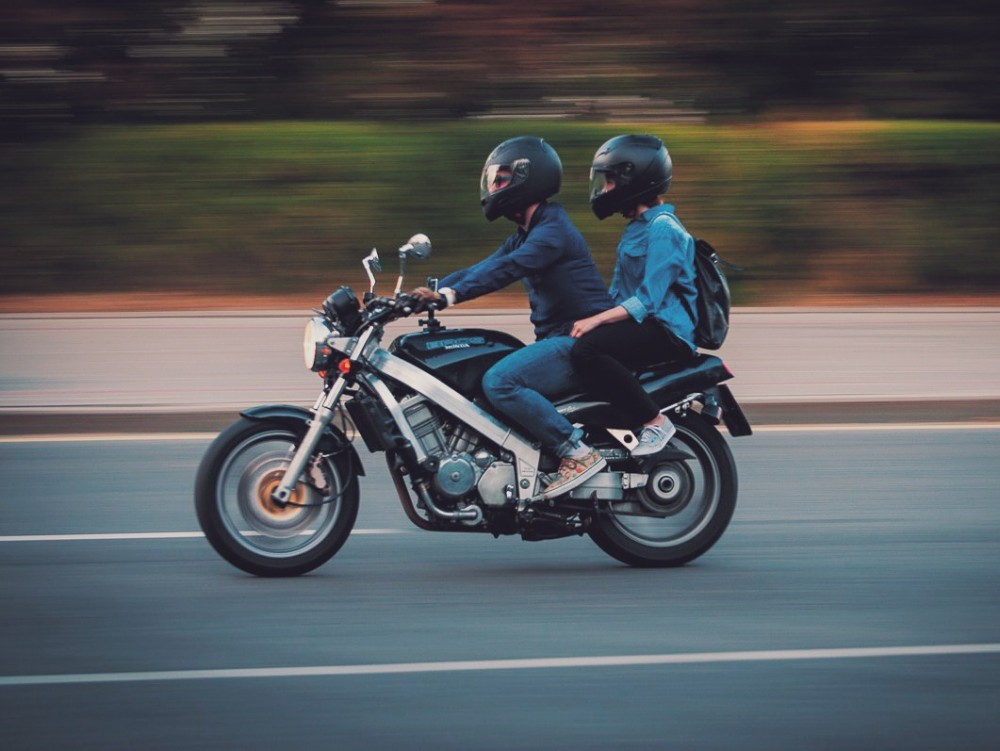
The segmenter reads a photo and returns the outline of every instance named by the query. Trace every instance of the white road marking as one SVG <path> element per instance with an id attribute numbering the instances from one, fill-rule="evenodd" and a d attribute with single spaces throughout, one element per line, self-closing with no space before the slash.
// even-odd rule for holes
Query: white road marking
<path id="1" fill-rule="evenodd" d="M 173 432 L 169 433 L 124 433 L 42 434 L 34 435 L 26 434 L 20 435 L 0 436 L 0 444 L 43 443 L 64 443 L 111 442 L 121 441 L 130 442 L 155 441 L 209 441 L 214 439 L 219 433 L 189 432 Z"/>
<path id="2" fill-rule="evenodd" d="M 203 532 L 191 532 L 161 532 L 139 533 L 96 533 L 62 534 L 10 535 L 0 536 L 0 543 L 23 542 L 49 542 L 143 540 L 203 538 Z M 408 530 L 384 528 L 363 528 L 352 530 L 351 535 L 377 535 L 400 534 L 404 533 Z"/>
<path id="3" fill-rule="evenodd" d="M 1000 430 L 1000 422 L 994 421 L 981 421 L 983 422 L 925 423 L 846 423 L 781 425 L 777 424 L 752 426 L 754 433 L 768 433 L 833 432 L 888 432 L 951 431 Z"/>
<path id="4" fill-rule="evenodd" d="M 639 655 L 461 661 L 256 668 L 170 670 L 164 671 L 0 676 L 0 687 L 11 687 L 105 683 L 124 683 L 237 679 L 359 676 L 481 671 L 582 668 L 631 667 L 717 663 L 774 662 L 846 659 L 1000 654 L 1000 643 L 975 644 L 742 651 Z"/>

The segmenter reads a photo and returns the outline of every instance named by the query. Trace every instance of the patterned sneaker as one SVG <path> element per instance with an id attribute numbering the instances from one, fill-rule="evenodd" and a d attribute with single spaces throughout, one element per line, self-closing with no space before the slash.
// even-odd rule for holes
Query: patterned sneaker
<path id="1" fill-rule="evenodd" d="M 663 450 L 676 432 L 676 428 L 668 419 L 660 426 L 648 426 L 643 428 L 639 436 L 637 445 L 631 452 L 632 457 L 642 457 L 656 454 Z"/>
<path id="2" fill-rule="evenodd" d="M 606 461 L 595 449 L 591 449 L 584 457 L 576 459 L 568 457 L 563 458 L 558 469 L 557 478 L 548 485 L 543 494 L 543 498 L 550 499 L 568 492 L 578 486 L 603 469 L 606 465 Z"/>

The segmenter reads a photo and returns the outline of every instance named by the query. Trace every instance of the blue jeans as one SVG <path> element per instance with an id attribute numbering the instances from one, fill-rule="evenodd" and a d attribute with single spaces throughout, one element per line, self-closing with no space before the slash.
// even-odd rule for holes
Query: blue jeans
<path id="1" fill-rule="evenodd" d="M 483 376 L 482 384 L 485 395 L 497 409 L 528 431 L 546 449 L 562 458 L 579 445 L 584 433 L 557 411 L 550 399 L 579 386 L 570 361 L 569 353 L 576 340 L 568 336 L 555 336 L 535 342 L 511 353 L 491 367 Z"/>

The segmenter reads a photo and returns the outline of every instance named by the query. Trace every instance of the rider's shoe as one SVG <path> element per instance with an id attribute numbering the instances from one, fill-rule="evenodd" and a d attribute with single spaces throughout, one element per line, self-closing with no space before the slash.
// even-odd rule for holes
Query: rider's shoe
<path id="1" fill-rule="evenodd" d="M 607 464 L 605 459 L 600 455 L 596 449 L 591 449 L 584 457 L 577 458 L 567 457 L 563 458 L 559 466 L 556 479 L 545 488 L 542 497 L 547 500 L 568 492 L 602 470 Z"/>
<path id="2" fill-rule="evenodd" d="M 631 452 L 632 457 L 641 457 L 656 454 L 664 449 L 676 432 L 675 426 L 667 419 L 661 426 L 645 426 L 640 433 L 636 447 Z"/>

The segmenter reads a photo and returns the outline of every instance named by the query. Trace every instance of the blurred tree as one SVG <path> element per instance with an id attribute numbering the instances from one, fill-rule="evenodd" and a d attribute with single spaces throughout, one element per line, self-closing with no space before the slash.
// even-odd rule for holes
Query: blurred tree
<path id="1" fill-rule="evenodd" d="M 748 117 L 849 115 L 887 117 L 997 118 L 1000 113 L 994 33 L 1000 9 L 979 0 L 955 0 L 944 5 L 921 0 L 806 2 L 799 0 L 674 0 L 565 3 L 555 0 L 396 2 L 389 0 L 138 0 L 131 2 L 52 0 L 7 0 L 0 29 L 0 114 L 5 132 L 25 132 L 47 124 L 86 121 L 252 118 L 452 117 L 473 114 L 525 114 L 680 119 L 703 115 Z"/>
<path id="2" fill-rule="evenodd" d="M 82 4 L 68 0 L 8 0 L 1 12 L 5 18 L 0 30 L 0 134 L 29 134 L 47 126 L 108 118 L 117 105 L 139 114 L 144 97 L 155 97 L 166 81 L 159 70 L 137 54 L 145 45 L 170 38 L 180 30 L 190 3 L 144 0 L 128 3 L 98 0 Z"/>
<path id="3" fill-rule="evenodd" d="M 760 114 L 774 109 L 822 112 L 838 108 L 855 115 L 873 117 L 939 117 L 996 119 L 1000 112 L 1000 94 L 992 83 L 1000 72 L 993 34 L 1000 14 L 998 6 L 974 0 L 959 0 L 945 4 L 916 0 L 886 0 L 873 4 L 864 0 L 840 0 L 834 3 L 804 3 L 793 0 L 724 1 L 725 9 L 716 15 L 714 28 L 701 39 L 702 53 L 697 56 L 707 74 L 714 70 L 721 83 L 707 92 L 706 107 Z"/>

